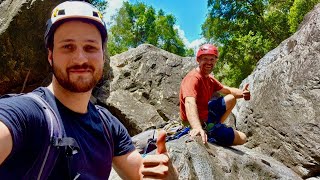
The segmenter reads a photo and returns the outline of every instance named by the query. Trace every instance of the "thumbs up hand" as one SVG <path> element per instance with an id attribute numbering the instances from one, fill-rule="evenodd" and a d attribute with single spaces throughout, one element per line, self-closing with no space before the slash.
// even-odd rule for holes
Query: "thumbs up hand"
<path id="1" fill-rule="evenodd" d="M 245 84 L 245 85 L 242 91 L 243 91 L 243 97 L 246 101 L 250 100 L 250 92 L 248 88 L 249 88 L 249 83 Z"/>
<path id="2" fill-rule="evenodd" d="M 156 153 L 159 154 L 167 154 L 167 151 L 165 143 L 166 143 L 166 132 L 163 130 L 161 130 L 158 135 L 157 142 L 156 141 L 157 146 Z"/>
<path id="3" fill-rule="evenodd" d="M 158 134 L 157 143 L 156 141 L 157 146 L 156 153 L 155 155 L 148 155 L 143 158 L 143 165 L 141 170 L 142 176 L 143 174 L 143 179 L 153 179 L 174 180 L 178 179 L 178 173 L 177 171 L 172 164 L 168 155 L 165 143 L 166 141 L 166 132 L 162 129 Z"/>

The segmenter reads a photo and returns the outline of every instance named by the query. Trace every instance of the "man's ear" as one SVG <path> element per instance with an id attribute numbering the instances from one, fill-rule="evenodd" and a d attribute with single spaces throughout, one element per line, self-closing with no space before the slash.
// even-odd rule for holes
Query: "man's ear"
<path id="1" fill-rule="evenodd" d="M 48 47 L 47 51 L 48 49 L 48 61 L 51 66 L 52 66 L 53 56 L 52 49 L 51 51 Z"/>
<path id="2" fill-rule="evenodd" d="M 198 64 L 199 62 L 199 57 L 196 57 L 196 60 Z"/>

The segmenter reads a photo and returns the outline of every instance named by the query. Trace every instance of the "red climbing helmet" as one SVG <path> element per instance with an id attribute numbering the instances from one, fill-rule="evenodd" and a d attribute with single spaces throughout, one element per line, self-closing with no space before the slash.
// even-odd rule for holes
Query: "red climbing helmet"
<path id="1" fill-rule="evenodd" d="M 215 55 L 217 58 L 219 54 L 217 47 L 211 44 L 205 44 L 201 46 L 200 47 L 197 53 L 197 58 L 198 58 L 202 55 Z"/>

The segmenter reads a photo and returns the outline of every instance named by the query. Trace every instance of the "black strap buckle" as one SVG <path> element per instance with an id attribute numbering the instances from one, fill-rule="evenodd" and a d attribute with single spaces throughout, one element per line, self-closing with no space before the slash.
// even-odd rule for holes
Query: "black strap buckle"
<path id="1" fill-rule="evenodd" d="M 66 137 L 62 138 L 53 138 L 52 142 L 53 146 L 58 147 L 58 148 L 61 147 L 65 147 L 65 152 L 67 157 L 69 157 L 73 155 L 78 153 L 80 149 L 80 148 L 77 142 L 74 138 L 69 137 Z"/>

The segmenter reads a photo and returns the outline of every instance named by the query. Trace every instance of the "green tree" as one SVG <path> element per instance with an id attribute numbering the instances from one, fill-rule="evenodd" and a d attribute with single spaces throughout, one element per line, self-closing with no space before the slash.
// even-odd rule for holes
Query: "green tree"
<path id="1" fill-rule="evenodd" d="M 242 80 L 248 76 L 256 66 L 257 62 L 268 52 L 280 44 L 283 40 L 287 38 L 296 31 L 303 18 L 320 0 L 236 0 L 208 0 L 208 6 L 209 12 L 205 22 L 202 25 L 202 33 L 208 42 L 213 42 L 219 46 L 220 53 L 220 57 L 214 72 L 217 78 L 228 85 L 233 86 L 239 86 Z"/>
<path id="2" fill-rule="evenodd" d="M 304 15 L 310 11 L 314 6 L 320 2 L 320 0 L 295 0 L 292 7 L 290 8 L 290 12 L 288 16 L 288 19 L 290 27 L 290 32 L 293 33 L 297 30 L 300 23 L 301 22 L 302 22 Z"/>
<path id="3" fill-rule="evenodd" d="M 86 0 L 86 2 L 88 2 L 92 4 L 93 5 L 98 8 L 101 13 L 104 13 L 107 7 L 108 2 L 103 0 Z"/>
<path id="4" fill-rule="evenodd" d="M 174 16 L 172 15 L 165 15 L 163 11 L 161 10 L 160 10 L 157 17 L 156 22 L 156 27 L 155 29 L 158 35 L 158 39 L 157 46 L 167 51 L 183 56 L 185 56 L 186 52 L 185 47 L 181 38 L 179 37 L 178 32 L 174 27 L 176 20 Z"/>
<path id="5" fill-rule="evenodd" d="M 179 37 L 178 32 L 174 27 L 176 22 L 176 20 L 173 15 L 165 15 L 164 11 L 160 10 L 157 14 L 152 6 L 147 6 L 143 3 L 131 4 L 129 2 L 125 2 L 118 12 L 113 18 L 115 23 L 110 29 L 110 36 L 108 44 L 109 54 L 114 55 L 126 51 L 130 48 L 134 48 L 141 44 L 146 43 L 152 44 L 160 48 L 173 53 L 183 56 L 191 54 L 189 49 L 186 49 L 184 44 L 181 38 Z"/>
<path id="6" fill-rule="evenodd" d="M 186 50 L 185 56 L 187 57 L 191 57 L 195 56 L 194 50 L 191 48 L 190 48 Z"/>
<path id="7" fill-rule="evenodd" d="M 277 46 L 282 40 L 290 35 L 288 27 L 287 15 L 293 3 L 293 0 L 284 1 L 250 0 L 241 1 L 237 0 L 208 0 L 209 13 L 205 22 L 202 26 L 202 35 L 210 42 L 214 42 L 218 45 L 221 52 L 220 59 L 214 72 L 218 78 L 223 82 L 231 86 L 239 86 L 242 80 L 250 74 L 254 68 L 258 60 L 262 58 L 266 53 Z"/>

